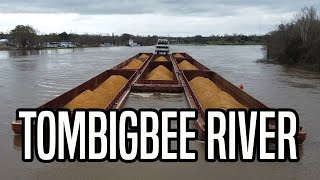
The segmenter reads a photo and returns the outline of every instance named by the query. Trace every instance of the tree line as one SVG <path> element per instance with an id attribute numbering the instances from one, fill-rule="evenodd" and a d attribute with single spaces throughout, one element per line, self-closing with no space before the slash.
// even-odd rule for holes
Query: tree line
<path id="1" fill-rule="evenodd" d="M 155 45 L 157 42 L 158 38 L 164 38 L 156 35 L 150 36 L 142 36 L 125 33 L 121 35 L 112 35 L 82 34 L 67 33 L 65 32 L 60 33 L 40 34 L 39 31 L 28 25 L 18 25 L 8 33 L 0 33 L 0 38 L 10 39 L 11 44 L 23 48 L 28 48 L 39 47 L 43 46 L 47 42 L 64 42 L 66 41 L 73 42 L 81 46 L 98 46 L 104 43 L 108 43 L 112 44 L 116 46 L 126 45 L 129 39 L 133 39 L 137 43 L 144 46 Z M 226 44 L 224 45 L 233 44 L 266 44 L 266 36 L 252 35 L 232 34 L 234 35 L 220 35 L 204 36 L 198 35 L 190 37 L 164 37 L 170 40 L 171 45 L 172 44 Z"/>
<path id="2" fill-rule="evenodd" d="M 187 44 L 194 44 L 213 45 L 237 45 L 256 44 L 266 44 L 266 35 L 252 35 L 234 34 L 230 35 L 226 34 L 224 35 L 218 35 L 204 36 L 198 35 L 191 37 L 177 37 L 173 38 L 178 42 L 176 43 Z"/>
<path id="3" fill-rule="evenodd" d="M 136 42 L 140 44 L 145 46 L 152 45 L 156 44 L 158 37 L 156 36 L 136 36 L 125 33 L 121 35 L 115 35 L 109 36 L 111 35 L 89 34 L 83 34 L 67 33 L 65 32 L 59 33 L 41 34 L 36 30 L 32 27 L 28 25 L 17 25 L 14 29 L 9 32 L 11 33 L 0 33 L 0 39 L 9 39 L 12 45 L 17 46 L 21 48 L 34 48 L 41 47 L 47 42 L 73 42 L 79 45 L 84 47 L 88 46 L 92 47 L 99 46 L 104 43 L 108 43 L 112 44 L 116 46 L 126 45 L 129 39 L 133 39 Z"/>
<path id="4" fill-rule="evenodd" d="M 268 58 L 285 64 L 304 65 L 312 65 L 320 71 L 320 19 L 316 9 L 313 7 L 304 7 L 300 12 L 296 14 L 294 20 L 288 23 L 284 23 L 280 24 L 276 30 L 269 33 L 267 40 L 268 50 Z"/>

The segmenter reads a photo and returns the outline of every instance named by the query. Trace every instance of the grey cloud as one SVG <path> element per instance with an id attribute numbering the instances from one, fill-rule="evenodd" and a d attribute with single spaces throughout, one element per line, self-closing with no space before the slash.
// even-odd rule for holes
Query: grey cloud
<path id="1" fill-rule="evenodd" d="M 93 0 L 89 2 L 85 0 L 54 0 L 56 1 L 48 0 L 14 0 L 6 1 L 0 0 L 0 13 L 73 13 L 89 15 L 114 14 L 155 14 L 185 16 L 183 15 L 196 16 L 208 16 L 212 17 L 229 16 L 235 15 L 239 13 L 239 9 L 248 8 L 259 8 L 267 12 L 280 13 L 296 11 L 306 5 L 313 5 L 320 8 L 320 1 L 315 1 L 310 3 L 304 3 L 307 1 L 295 0 L 271 0 L 267 1 L 257 0 L 206 0 L 201 1 L 197 0 L 142 0 L 138 1 L 128 0 Z"/>

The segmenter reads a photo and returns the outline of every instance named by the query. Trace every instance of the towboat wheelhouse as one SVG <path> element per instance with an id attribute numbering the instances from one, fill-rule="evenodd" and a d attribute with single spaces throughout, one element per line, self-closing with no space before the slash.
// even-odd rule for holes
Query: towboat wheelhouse
<path id="1" fill-rule="evenodd" d="M 158 54 L 169 54 L 170 52 L 169 41 L 166 39 L 158 39 L 158 42 L 157 43 L 155 52 Z"/>

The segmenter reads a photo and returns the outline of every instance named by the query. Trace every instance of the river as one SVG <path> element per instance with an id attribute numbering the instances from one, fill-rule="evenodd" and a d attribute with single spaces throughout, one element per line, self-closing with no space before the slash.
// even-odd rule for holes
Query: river
<path id="1" fill-rule="evenodd" d="M 100 163 L 56 163 L 44 164 L 37 161 L 26 163 L 21 161 L 21 137 L 15 136 L 11 128 L 11 121 L 15 119 L 15 112 L 17 108 L 36 107 L 61 94 L 136 54 L 140 52 L 153 52 L 155 47 L 122 47 L 50 50 L 32 51 L 0 51 L 0 179 L 119 179 L 239 179 L 319 179 L 320 173 L 320 74 L 279 65 L 271 64 L 256 63 L 256 60 L 263 57 L 263 51 L 261 46 L 172 46 L 172 52 L 186 52 L 205 65 L 236 85 L 243 84 L 244 90 L 270 107 L 279 108 L 293 108 L 299 113 L 300 122 L 308 133 L 306 141 L 300 148 L 300 161 L 296 163 L 285 162 L 281 163 L 262 163 L 258 162 L 248 163 L 239 162 L 235 163 L 209 163 L 204 160 L 204 145 L 198 142 L 193 142 L 190 147 L 199 151 L 199 160 L 195 163 L 163 163 L 159 162 L 149 163 L 137 163 L 128 164 L 119 162 L 115 163 L 104 162 Z M 154 108 L 175 106 L 175 102 L 181 101 L 183 105 L 184 97 L 180 95 L 151 95 L 147 99 L 155 99 Z M 141 107 L 145 107 L 145 101 L 141 100 L 142 96 L 132 94 L 127 102 L 132 104 L 136 101 L 141 101 Z M 171 101 L 165 101 L 169 96 Z"/>

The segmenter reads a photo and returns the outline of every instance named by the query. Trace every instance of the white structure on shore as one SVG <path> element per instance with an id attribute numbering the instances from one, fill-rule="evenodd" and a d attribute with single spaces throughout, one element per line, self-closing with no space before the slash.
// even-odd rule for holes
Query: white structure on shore
<path id="1" fill-rule="evenodd" d="M 7 39 L 0 39 L 0 45 L 5 45 L 5 46 L 9 45 L 9 40 Z"/>
<path id="2" fill-rule="evenodd" d="M 76 47 L 76 44 L 72 42 L 60 42 L 60 43 L 59 47 L 68 48 L 72 48 Z"/>
<path id="3" fill-rule="evenodd" d="M 46 42 L 45 47 L 48 48 L 60 48 L 58 47 L 65 48 L 72 48 L 76 47 L 76 44 L 72 42 Z"/>
<path id="4" fill-rule="evenodd" d="M 46 42 L 45 47 L 48 48 L 58 48 L 60 43 L 61 42 Z"/>
<path id="5" fill-rule="evenodd" d="M 129 39 L 129 41 L 127 45 L 128 46 L 132 47 L 136 46 L 140 46 L 140 44 L 134 42 L 133 39 Z"/>
<path id="6" fill-rule="evenodd" d="M 102 43 L 101 42 L 100 47 L 110 47 L 115 46 L 111 43 Z"/>

